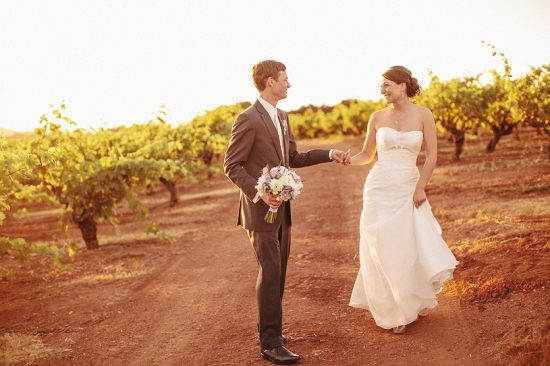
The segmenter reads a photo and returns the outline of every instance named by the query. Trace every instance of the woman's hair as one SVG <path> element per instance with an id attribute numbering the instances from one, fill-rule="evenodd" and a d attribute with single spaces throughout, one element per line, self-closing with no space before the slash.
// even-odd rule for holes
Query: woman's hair
<path id="1" fill-rule="evenodd" d="M 286 67 L 283 63 L 271 60 L 266 60 L 260 62 L 253 66 L 252 70 L 252 74 L 253 82 L 257 90 L 261 93 L 266 87 L 267 80 L 270 76 L 276 80 L 280 71 L 286 71 Z"/>
<path id="2" fill-rule="evenodd" d="M 418 81 L 415 77 L 412 77 L 412 72 L 406 68 L 402 66 L 391 66 L 387 71 L 382 74 L 383 77 L 392 81 L 398 84 L 405 83 L 406 85 L 407 96 L 410 97 L 419 96 L 422 92 L 422 88 L 419 86 Z"/>

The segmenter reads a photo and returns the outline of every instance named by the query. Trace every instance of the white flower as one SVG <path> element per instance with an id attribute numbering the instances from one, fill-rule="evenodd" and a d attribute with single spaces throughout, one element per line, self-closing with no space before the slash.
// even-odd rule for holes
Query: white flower
<path id="1" fill-rule="evenodd" d="M 290 174 L 287 174 L 280 178 L 281 183 L 286 186 L 290 186 L 295 182 L 293 178 Z"/>
<path id="2" fill-rule="evenodd" d="M 277 180 L 275 179 L 271 181 L 269 185 L 273 193 L 274 194 L 276 195 L 282 190 L 283 186 L 283 185 L 280 180 Z"/>

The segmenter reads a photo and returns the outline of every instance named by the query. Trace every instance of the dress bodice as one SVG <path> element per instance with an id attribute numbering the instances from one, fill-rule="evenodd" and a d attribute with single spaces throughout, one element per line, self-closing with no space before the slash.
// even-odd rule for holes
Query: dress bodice
<path id="1" fill-rule="evenodd" d="M 397 167 L 416 167 L 416 160 L 421 148 L 423 140 L 423 131 L 407 131 L 409 132 L 398 131 L 389 127 L 382 127 L 377 130 L 376 135 L 378 158 L 378 165 L 391 165 Z"/>

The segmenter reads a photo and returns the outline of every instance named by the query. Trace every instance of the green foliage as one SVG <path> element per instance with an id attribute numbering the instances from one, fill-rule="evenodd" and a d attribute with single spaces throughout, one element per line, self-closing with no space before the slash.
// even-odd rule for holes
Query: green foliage
<path id="1" fill-rule="evenodd" d="M 537 68 L 531 67 L 530 72 L 516 81 L 516 107 L 512 111 L 515 120 L 519 122 L 525 123 L 535 128 L 540 132 L 545 134 L 550 138 L 550 63 Z M 550 158 L 550 141 L 547 150 L 548 158 Z"/>
<path id="2" fill-rule="evenodd" d="M 173 236 L 158 228 L 156 222 L 153 222 L 144 229 L 144 233 L 156 235 L 159 239 L 163 240 L 167 240 L 170 242 L 175 242 L 175 238 Z"/>
<path id="3" fill-rule="evenodd" d="M 13 147 L 8 146 L 4 136 L 0 133 L 0 226 L 6 217 L 5 212 L 15 209 L 21 204 L 22 198 L 27 196 L 32 197 L 36 192 L 33 185 L 27 185 L 26 182 L 37 182 L 37 175 L 40 170 L 52 168 L 57 164 L 59 153 L 58 149 L 52 147 L 48 149 L 37 149 L 25 151 L 16 142 Z M 53 255 L 54 265 L 59 268 L 66 268 L 66 254 L 62 257 L 51 247 L 40 244 L 30 244 L 21 238 L 12 239 L 7 237 L 0 237 L 0 256 L 8 254 L 22 261 L 27 259 L 34 254 L 40 256 Z M 9 276 L 9 271 L 0 267 L 0 276 Z"/>
<path id="4" fill-rule="evenodd" d="M 483 89 L 479 81 L 479 75 L 475 77 L 455 78 L 448 81 L 442 81 L 431 72 L 429 74 L 431 79 L 429 86 L 418 99 L 418 104 L 427 107 L 432 111 L 438 130 L 448 133 L 455 145 L 454 160 L 458 160 L 462 151 L 466 133 L 473 131 L 480 123 L 480 117 L 483 112 L 483 106 L 480 102 L 480 97 L 483 91 Z"/>
<path id="5" fill-rule="evenodd" d="M 524 122 L 536 128 L 543 130 L 550 134 L 550 63 L 537 68 L 532 67 L 529 73 L 517 80 L 516 108 L 514 110 L 514 116 L 516 120 Z"/>
<path id="6" fill-rule="evenodd" d="M 486 151 L 493 152 L 501 136 L 512 133 L 518 124 L 526 123 L 549 134 L 548 124 L 550 119 L 549 76 L 550 65 L 546 65 L 539 68 L 532 68 L 530 73 L 520 78 L 514 79 L 511 73 L 511 68 L 508 60 L 503 53 L 498 53 L 493 45 L 487 44 L 493 50 L 492 55 L 501 57 L 504 70 L 503 74 L 491 69 L 492 82 L 483 85 L 480 81 L 481 76 L 456 78 L 444 82 L 430 72 L 431 81 L 429 86 L 419 99 L 419 104 L 423 105 L 432 110 L 439 130 L 448 133 L 456 144 L 455 161 L 459 158 L 466 134 L 476 134 L 478 128 L 483 128 L 493 132 L 493 137 L 487 146 Z"/>
<path id="7" fill-rule="evenodd" d="M 232 124 L 238 115 L 251 105 L 249 102 L 243 102 L 228 106 L 221 106 L 211 111 L 206 111 L 203 115 L 197 116 L 188 123 L 181 124 L 174 129 L 178 134 L 188 136 L 192 144 L 192 148 L 202 165 L 198 165 L 201 170 L 206 170 L 209 176 L 218 170 L 211 166 L 215 160 L 220 158 L 225 151 L 229 140 Z"/>
<path id="8" fill-rule="evenodd" d="M 45 182 L 44 189 L 68 211 L 73 221 L 78 223 L 88 248 L 96 246 L 95 223 L 108 220 L 115 225 L 116 209 L 122 202 L 130 202 L 130 208 L 136 212 L 138 220 L 146 220 L 148 212 L 139 199 L 139 187 L 145 187 L 162 178 L 167 180 L 185 177 L 194 170 L 194 152 L 192 148 L 191 136 L 179 133 L 165 122 L 161 112 L 156 121 L 150 121 L 145 125 L 135 125 L 115 131 L 106 130 L 88 131 L 77 128 L 71 130 L 62 128 L 63 121 L 75 127 L 77 125 L 63 114 L 64 106 L 52 110 L 53 119 L 42 115 L 41 121 L 42 127 L 34 131 L 37 137 L 29 144 L 34 148 L 45 149 L 55 145 L 61 152 L 58 165 L 53 169 L 41 170 L 41 179 Z"/>
<path id="9" fill-rule="evenodd" d="M 213 158 L 222 154 L 226 149 L 232 122 L 250 103 L 240 103 L 232 106 L 223 106 L 197 117 L 189 123 L 172 126 L 166 122 L 166 109 L 162 106 L 155 118 L 142 125 L 137 124 L 112 130 L 101 129 L 89 131 L 79 128 L 75 122 L 65 115 L 66 105 L 62 104 L 57 108 L 52 106 L 51 116 L 43 115 L 40 120 L 41 127 L 36 129 L 33 137 L 14 144 L 10 149 L 22 151 L 21 155 L 26 157 L 25 163 L 34 173 L 25 175 L 25 170 L 15 167 L 11 170 L 20 175 L 14 182 L 18 189 L 6 187 L 7 196 L 12 197 L 14 202 L 45 202 L 63 208 L 59 226 L 67 218 L 78 225 L 88 248 L 97 248 L 96 222 L 106 221 L 117 226 L 117 207 L 124 202 L 135 212 L 137 221 L 147 221 L 149 212 L 139 199 L 139 194 L 159 180 L 175 191 L 175 181 L 185 179 L 193 182 L 196 173 L 202 170 L 212 172 L 216 169 L 211 166 Z M 57 151 L 55 164 L 46 167 L 49 157 L 44 151 Z M 170 236 L 152 226 L 146 231 L 169 240 Z M 67 248 L 54 250 L 58 257 L 70 254 L 61 252 Z M 11 205 L 3 199 L 0 203 L 8 209 Z M 13 163 L 8 159 L 2 159 L 6 164 Z"/>
<path id="10" fill-rule="evenodd" d="M 296 138 L 314 138 L 349 135 L 360 137 L 365 135 L 368 122 L 372 113 L 379 109 L 383 108 L 385 104 L 382 100 L 376 101 L 346 100 L 330 108 L 325 106 L 321 107 L 310 106 L 294 111 L 289 112 L 289 117 L 292 130 Z"/>
<path id="11" fill-rule="evenodd" d="M 455 78 L 448 81 L 442 81 L 431 72 L 429 74 L 431 79 L 428 87 L 419 98 L 418 104 L 422 105 L 428 108 L 432 111 L 436 123 L 446 131 L 451 132 L 459 131 L 464 133 L 472 130 L 478 126 L 480 122 L 480 116 L 483 111 L 483 105 L 479 103 L 481 94 L 483 90 L 479 81 L 479 75 L 475 77 Z"/>

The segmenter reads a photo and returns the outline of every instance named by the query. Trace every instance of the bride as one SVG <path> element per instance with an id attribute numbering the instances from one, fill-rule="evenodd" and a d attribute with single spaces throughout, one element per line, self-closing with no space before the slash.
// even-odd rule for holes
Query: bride
<path id="1" fill-rule="evenodd" d="M 350 306 L 366 309 L 370 311 L 377 325 L 385 329 L 392 329 L 395 334 L 403 334 L 406 325 L 414 321 L 420 316 L 426 316 L 429 310 L 437 305 L 436 295 L 442 288 L 443 282 L 451 278 L 457 261 L 441 237 L 441 229 L 433 215 L 426 197 L 425 188 L 436 166 L 437 154 L 436 128 L 432 113 L 429 109 L 414 104 L 408 99 L 421 94 L 421 88 L 409 70 L 401 66 L 392 66 L 383 75 L 381 92 L 390 106 L 373 113 L 370 119 L 363 149 L 347 161 L 348 165 L 361 165 L 370 163 L 378 152 L 378 159 L 366 179 L 363 196 L 363 209 L 360 221 L 360 267 L 350 300 Z M 426 159 L 420 174 L 415 161 L 424 142 Z"/>

